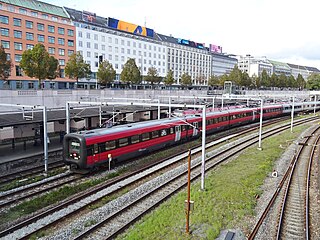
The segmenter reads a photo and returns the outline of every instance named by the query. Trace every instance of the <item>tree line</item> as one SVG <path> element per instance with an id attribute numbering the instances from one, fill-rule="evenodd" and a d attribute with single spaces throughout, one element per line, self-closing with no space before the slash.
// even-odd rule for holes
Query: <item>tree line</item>
<path id="1" fill-rule="evenodd" d="M 291 75 L 287 76 L 284 74 L 278 75 L 273 73 L 270 77 L 264 69 L 260 76 L 254 76 L 250 77 L 246 72 L 242 72 L 236 65 L 230 73 L 219 76 L 211 76 L 208 81 L 208 86 L 223 86 L 225 81 L 231 81 L 238 86 L 248 88 L 255 89 L 275 87 L 280 88 L 288 88 L 303 89 L 307 88 L 313 90 L 320 89 L 320 74 L 313 73 L 308 77 L 307 82 L 299 73 L 296 79 Z M 36 44 L 33 49 L 30 49 L 23 52 L 21 61 L 19 66 L 27 76 L 38 79 L 40 88 L 43 86 L 42 81 L 47 79 L 52 80 L 59 76 L 60 72 L 60 68 L 58 60 L 48 54 L 43 44 Z M 146 77 L 141 75 L 141 69 L 138 68 L 134 59 L 129 58 L 123 67 L 120 77 L 122 82 L 128 84 L 138 84 L 144 81 L 152 85 L 163 83 L 168 86 L 177 83 L 173 75 L 173 71 L 169 70 L 166 77 L 162 78 L 155 67 L 149 67 Z M 79 79 L 88 77 L 91 73 L 89 64 L 85 62 L 79 51 L 70 56 L 65 68 L 65 75 L 71 79 L 75 79 L 77 83 Z M 97 78 L 100 84 L 105 86 L 112 83 L 115 79 L 116 73 L 111 63 L 106 60 L 100 62 L 97 74 Z M 13 66 L 11 60 L 7 58 L 4 48 L 0 45 L 0 79 L 7 80 L 10 75 L 11 69 Z M 179 83 L 184 87 L 192 86 L 192 77 L 187 73 L 182 73 Z M 199 77 L 199 82 L 204 82 L 204 77 Z"/>

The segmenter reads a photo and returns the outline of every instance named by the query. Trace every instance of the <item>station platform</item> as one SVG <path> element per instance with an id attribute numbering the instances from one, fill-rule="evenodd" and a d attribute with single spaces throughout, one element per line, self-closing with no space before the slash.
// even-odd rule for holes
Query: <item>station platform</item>
<path id="1" fill-rule="evenodd" d="M 40 141 L 39 139 L 36 144 L 32 141 L 21 142 L 15 143 L 14 149 L 12 145 L 13 144 L 0 145 L 0 164 L 2 164 L 13 161 L 28 157 L 30 157 L 39 154 L 43 154 L 44 152 L 44 148 Z M 49 137 L 50 143 L 48 143 L 48 152 L 55 151 L 61 149 L 62 149 L 62 144 L 61 140 L 59 136 Z"/>

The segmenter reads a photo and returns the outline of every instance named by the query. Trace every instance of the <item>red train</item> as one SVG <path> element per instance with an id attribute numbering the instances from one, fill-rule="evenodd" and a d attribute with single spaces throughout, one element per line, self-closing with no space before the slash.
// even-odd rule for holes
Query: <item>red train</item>
<path id="1" fill-rule="evenodd" d="M 73 168 L 84 169 L 90 169 L 95 167 L 100 164 L 107 163 L 110 155 L 113 162 L 117 162 L 129 159 L 159 149 L 195 138 L 201 137 L 202 121 L 202 114 L 199 115 L 191 115 L 183 117 L 183 119 L 171 118 L 141 122 L 108 128 L 98 129 L 67 134 L 64 138 L 64 161 Z M 207 112 L 206 117 L 206 130 L 208 134 L 228 128 L 258 121 L 260 117 L 260 108 L 243 108 L 239 109 L 226 110 L 218 112 Z M 284 112 L 284 105 L 274 105 L 263 107 L 263 119 L 281 116 Z"/>

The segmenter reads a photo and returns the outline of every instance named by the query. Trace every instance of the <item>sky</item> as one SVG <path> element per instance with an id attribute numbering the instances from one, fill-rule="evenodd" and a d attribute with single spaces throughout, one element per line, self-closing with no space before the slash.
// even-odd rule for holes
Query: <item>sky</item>
<path id="1" fill-rule="evenodd" d="M 220 45 L 224 53 L 239 55 L 249 54 L 256 57 L 266 56 L 268 59 L 302 65 L 320 68 L 320 41 L 319 20 L 320 0 L 218 0 L 199 0 L 195 1 L 185 0 L 162 0 L 158 1 L 146 0 L 93 0 L 89 1 L 77 0 L 41 0 L 55 5 L 93 12 L 102 17 L 110 17 L 154 29 L 155 32 L 201 43 Z"/>

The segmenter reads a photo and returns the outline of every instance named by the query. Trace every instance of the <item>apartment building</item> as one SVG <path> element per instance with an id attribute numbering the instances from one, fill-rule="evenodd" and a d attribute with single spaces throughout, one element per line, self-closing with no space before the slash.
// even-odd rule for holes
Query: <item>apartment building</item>
<path id="1" fill-rule="evenodd" d="M 37 89 L 39 84 L 37 79 L 26 77 L 19 66 L 22 56 L 23 51 L 33 48 L 35 44 L 40 43 L 45 46 L 50 55 L 54 56 L 59 61 L 60 69 L 59 77 L 51 81 L 44 81 L 44 88 L 73 88 L 74 81 L 65 77 L 64 70 L 65 65 L 70 55 L 74 53 L 76 49 L 76 43 L 75 29 L 63 8 L 42 2 L 31 0 L 26 0 L 22 1 L 16 0 L 0 0 L 0 21 L 1 43 L 4 48 L 8 58 L 12 60 L 13 66 L 8 82 L 0 81 L 0 88 L 21 89 Z"/>

